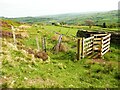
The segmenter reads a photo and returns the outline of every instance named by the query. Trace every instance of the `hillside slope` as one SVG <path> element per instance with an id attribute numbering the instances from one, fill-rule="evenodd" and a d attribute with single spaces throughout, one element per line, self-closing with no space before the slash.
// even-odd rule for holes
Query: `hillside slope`
<path id="1" fill-rule="evenodd" d="M 0 88 L 59 88 L 57 87 L 62 88 L 118 88 L 118 81 L 120 77 L 119 76 L 118 68 L 117 65 L 119 65 L 115 62 L 100 60 L 95 60 L 85 59 L 81 61 L 75 62 L 74 62 L 70 60 L 62 60 L 52 59 L 48 62 L 45 62 L 40 59 L 36 58 L 35 59 L 33 55 L 27 53 L 27 52 L 22 49 L 16 49 L 12 43 L 11 44 L 11 40 L 5 39 L 3 39 L 2 42 L 3 43 L 2 48 L 2 52 L 0 52 L 0 63 L 2 63 L 2 67 L 1 71 L 2 75 L 0 79 Z"/>
<path id="2" fill-rule="evenodd" d="M 66 14 L 54 15 L 46 16 L 34 17 L 30 17 L 14 18 L 6 18 L 8 19 L 15 20 L 21 22 L 33 23 L 38 22 L 43 22 L 47 23 L 56 22 L 63 22 L 69 24 L 85 24 L 84 20 L 85 22 L 85 20 L 89 20 L 89 19 L 94 21 L 95 24 L 101 24 L 105 22 L 109 24 L 117 23 L 118 21 L 118 12 L 117 10 L 113 10 L 113 11 L 100 12 L 92 13 L 70 13 Z"/>
<path id="3" fill-rule="evenodd" d="M 2 39 L 0 36 L 0 41 L 2 45 L 0 49 L 0 69 L 1 74 L 0 81 L 0 88 L 118 88 L 119 81 L 117 80 L 120 80 L 120 74 L 118 70 L 118 65 L 119 61 L 118 58 L 120 55 L 120 48 L 115 45 L 111 45 L 111 52 L 106 53 L 104 57 L 100 59 L 90 59 L 86 58 L 78 61 L 76 61 L 76 54 L 75 56 L 76 48 L 76 44 L 74 40 L 70 38 L 74 38 L 72 37 L 64 37 L 62 40 L 62 44 L 68 47 L 68 51 L 64 52 L 62 51 L 56 54 L 54 53 L 53 49 L 52 49 L 54 45 L 56 45 L 59 36 L 54 33 L 54 31 L 65 34 L 67 32 L 68 32 L 69 28 L 67 28 L 56 26 L 42 26 L 31 25 L 31 27 L 29 28 L 23 28 L 28 32 L 29 38 L 16 38 L 17 42 L 17 48 L 15 48 L 13 38 L 9 37 L 7 38 L 3 36 Z M 42 38 L 44 33 L 45 36 L 46 34 L 47 49 L 47 53 L 49 57 L 46 61 L 41 60 L 41 58 L 37 58 L 30 50 L 30 53 L 27 52 L 29 48 L 35 52 L 36 51 L 37 53 L 36 36 L 39 36 L 39 41 L 41 36 Z M 76 30 L 70 28 L 71 33 L 68 33 L 68 35 L 75 34 Z M 42 50 L 41 47 L 41 41 L 40 44 L 40 50 Z M 8 22 L 8 24 L 12 24 L 10 23 Z M 4 32 L 4 27 L 3 30 Z M 53 32 L 51 31 L 54 30 Z"/>

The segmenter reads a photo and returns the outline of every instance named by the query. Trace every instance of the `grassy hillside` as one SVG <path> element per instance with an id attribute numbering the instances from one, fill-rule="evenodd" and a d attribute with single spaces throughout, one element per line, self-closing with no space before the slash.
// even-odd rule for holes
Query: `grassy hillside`
<path id="1" fill-rule="evenodd" d="M 49 62 L 44 62 L 37 58 L 32 57 L 30 54 L 28 54 L 22 50 L 16 50 L 8 40 L 4 39 L 3 42 L 3 50 L 1 54 L 2 58 L 1 60 L 2 64 L 1 74 L 2 73 L 1 79 L 0 81 L 2 81 L 2 88 L 118 88 L 119 72 L 117 71 L 118 69 L 117 65 L 118 65 L 114 58 L 114 57 L 110 60 L 108 61 L 104 60 L 101 62 L 100 62 L 96 60 L 84 59 L 81 61 L 79 61 L 75 62 L 68 59 L 53 59 L 49 53 L 50 57 L 51 57 Z M 59 53 L 59 57 L 61 54 L 64 55 L 64 57 L 66 57 L 65 55 L 61 53 L 62 54 Z M 115 50 L 113 46 L 111 50 Z M 114 53 L 118 53 L 115 51 L 111 52 Z"/>
<path id="2" fill-rule="evenodd" d="M 2 66 L 0 70 L 1 74 L 0 81 L 1 86 L 0 88 L 118 88 L 119 81 L 117 80 L 120 80 L 120 73 L 118 70 L 118 66 L 119 62 L 118 57 L 120 57 L 120 47 L 116 45 L 111 43 L 110 52 L 106 53 L 102 58 L 98 59 L 91 59 L 86 57 L 86 58 L 79 61 L 76 61 L 76 41 L 74 36 L 75 36 L 77 29 L 75 28 L 68 28 L 56 26 L 48 25 L 39 25 L 33 24 L 31 25 L 28 24 L 30 27 L 21 29 L 27 31 L 29 38 L 17 38 L 17 50 L 14 45 L 13 38 L 6 38 L 4 37 L 0 38 L 0 39 L 2 43 L 2 48 L 0 48 L 0 63 Z M 41 51 L 42 49 L 42 44 L 41 37 L 45 36 L 46 38 L 47 49 L 47 53 L 49 57 L 46 61 L 44 61 L 40 58 L 36 58 L 34 55 L 27 52 L 29 49 L 35 52 L 35 54 L 38 50 L 36 40 L 36 36 L 38 37 L 40 48 Z M 65 36 L 63 36 L 62 43 L 64 47 L 64 50 L 56 54 L 53 49 L 53 47 L 57 44 L 59 35 L 55 34 L 55 32 L 62 34 L 68 34 Z M 19 28 L 19 26 L 23 25 L 25 26 L 26 24 L 21 24 L 18 25 L 14 25 L 14 27 Z M 3 27 L 3 31 L 5 30 Z"/>
<path id="3" fill-rule="evenodd" d="M 16 26 L 16 27 L 20 26 L 21 23 L 16 21 L 13 21 L 8 19 L 0 18 L 0 26 L 2 31 L 2 29 L 5 30 L 10 30 L 11 29 L 11 25 Z"/>

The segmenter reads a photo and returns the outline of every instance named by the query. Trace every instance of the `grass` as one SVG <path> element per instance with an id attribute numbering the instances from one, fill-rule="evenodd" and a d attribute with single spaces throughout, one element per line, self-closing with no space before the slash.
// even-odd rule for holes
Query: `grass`
<path id="1" fill-rule="evenodd" d="M 118 57 L 120 57 L 120 47 L 117 45 L 111 44 L 111 50 L 110 48 L 111 51 L 105 54 L 104 59 L 110 61 L 115 61 L 119 62 L 120 61 Z"/>
<path id="2" fill-rule="evenodd" d="M 40 88 L 38 87 L 47 88 L 51 87 L 55 88 L 57 87 L 66 88 L 70 87 L 71 88 L 88 88 L 92 87 L 97 88 L 103 88 L 112 87 L 116 88 L 117 86 L 117 79 L 115 79 L 113 75 L 109 72 L 108 74 L 104 73 L 102 68 L 106 68 L 107 67 L 107 63 L 104 67 L 100 64 L 100 65 L 96 63 L 92 65 L 90 63 L 90 68 L 86 68 L 85 66 L 87 62 L 85 62 L 81 64 L 81 61 L 75 62 L 74 62 L 70 60 L 53 60 L 52 58 L 50 63 L 46 63 L 40 62 L 36 60 L 36 64 L 31 63 L 29 62 L 25 62 L 25 58 L 23 61 L 21 58 L 18 65 L 18 61 L 14 61 L 14 63 L 16 66 L 11 65 L 11 63 L 7 61 L 9 60 L 3 60 L 7 62 L 4 63 L 3 61 L 3 65 L 2 72 L 3 76 L 1 76 L 9 81 L 5 81 L 6 83 L 3 83 L 3 86 L 7 83 L 7 87 L 12 87 L 14 88 L 19 87 L 17 88 L 31 87 Z M 114 81 L 115 84 L 112 84 L 111 80 Z M 100 70 L 100 72 L 99 73 L 96 71 Z M 29 84 L 29 81 L 31 81 L 31 84 Z M 49 80 L 50 84 L 47 84 Z M 42 81 L 37 81 L 39 79 Z M 12 60 L 16 60 L 15 58 Z M 117 69 L 116 67 L 115 72 Z M 112 72 L 112 73 L 116 74 L 113 72 Z M 13 83 L 13 84 L 11 83 L 12 81 Z M 90 60 L 85 60 L 88 61 Z M 110 78 L 112 79 L 107 79 Z M 51 84 L 52 82 L 52 86 Z"/>
<path id="3" fill-rule="evenodd" d="M 29 48 L 37 49 L 36 41 L 35 40 L 38 35 L 39 39 L 45 34 L 47 38 L 47 52 L 50 57 L 50 62 L 44 62 L 37 58 L 31 58 L 33 57 L 29 54 L 21 50 L 16 50 L 12 48 L 6 43 L 4 42 L 12 43 L 12 39 L 7 39 L 2 41 L 3 43 L 2 47 L 3 51 L 0 55 L 2 59 L 0 59 L 0 62 L 2 62 L 2 66 L 1 73 L 2 74 L 1 78 L 2 84 L 1 88 L 118 88 L 118 80 L 120 80 L 120 75 L 118 69 L 118 61 L 119 63 L 117 56 L 120 56 L 120 51 L 119 49 L 120 47 L 113 44 L 111 46 L 111 52 L 108 52 L 103 58 L 105 62 L 105 63 L 96 62 L 90 59 L 86 58 L 79 61 L 75 61 L 76 55 L 76 48 L 70 48 L 75 45 L 76 45 L 75 41 L 72 38 L 74 37 L 69 37 L 71 34 L 75 36 L 76 31 L 78 30 L 74 28 L 68 28 L 56 26 L 44 26 L 44 28 L 43 28 L 32 26 L 32 27 L 28 29 L 28 32 L 30 37 L 29 38 L 21 39 L 16 39 L 21 42 L 25 45 L 26 48 L 31 47 Z M 65 34 L 68 32 L 67 36 L 70 40 L 62 42 L 67 45 L 69 49 L 68 50 L 67 52 L 60 52 L 56 54 L 53 53 L 51 48 L 56 44 L 57 40 L 52 42 L 51 37 L 52 36 L 56 34 L 52 31 L 63 33 L 61 34 Z M 41 46 L 41 41 L 40 43 L 40 48 Z M 41 31 L 38 33 L 36 32 Z"/>

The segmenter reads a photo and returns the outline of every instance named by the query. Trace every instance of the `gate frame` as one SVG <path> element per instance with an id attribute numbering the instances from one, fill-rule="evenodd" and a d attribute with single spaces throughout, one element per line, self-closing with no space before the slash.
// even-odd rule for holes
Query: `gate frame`
<path id="1" fill-rule="evenodd" d="M 94 47 L 98 47 L 94 44 L 97 43 L 98 46 L 99 44 L 99 48 L 97 48 L 98 50 L 98 55 L 101 57 L 110 50 L 110 38 L 111 34 L 93 34 L 89 35 L 92 37 L 85 38 L 84 37 L 80 38 L 78 36 L 77 41 L 77 60 L 79 60 L 89 55 L 90 54 L 86 55 L 85 54 L 85 49 L 84 51 L 85 46 L 83 45 L 85 45 L 85 41 L 90 40 L 91 40 L 91 39 L 93 36 L 93 40 L 92 44 L 93 42 L 92 48 L 93 46 L 93 50 L 90 52 L 94 53 L 95 49 Z"/>

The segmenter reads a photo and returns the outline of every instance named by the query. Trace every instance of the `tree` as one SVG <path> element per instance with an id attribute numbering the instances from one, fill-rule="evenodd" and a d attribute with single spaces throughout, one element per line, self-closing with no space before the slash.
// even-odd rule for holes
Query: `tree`
<path id="1" fill-rule="evenodd" d="M 104 21 L 103 26 L 103 28 L 106 28 L 106 23 Z"/>
<path id="2" fill-rule="evenodd" d="M 92 28 L 92 25 L 95 23 L 91 20 L 86 20 L 85 22 L 87 26 L 88 24 L 89 28 Z"/>
<path id="3" fill-rule="evenodd" d="M 61 24 L 59 25 L 63 25 L 67 24 L 63 21 L 59 23 Z"/>

